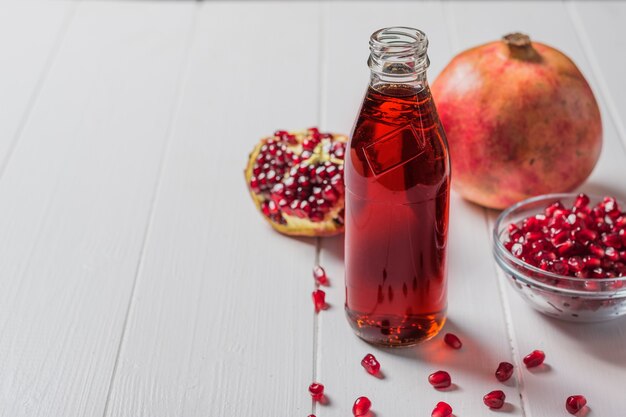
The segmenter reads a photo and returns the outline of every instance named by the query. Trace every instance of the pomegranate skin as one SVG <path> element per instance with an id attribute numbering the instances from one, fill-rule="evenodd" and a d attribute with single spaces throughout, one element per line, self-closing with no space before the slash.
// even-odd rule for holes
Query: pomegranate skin
<path id="1" fill-rule="evenodd" d="M 530 41 L 526 35 L 511 34 L 498 41 L 472 48 L 457 55 L 444 69 L 432 85 L 432 91 L 449 143 L 453 169 L 453 188 L 468 200 L 487 207 L 501 209 L 521 200 L 540 194 L 571 191 L 581 184 L 591 173 L 599 157 L 602 144 L 602 126 L 600 112 L 592 90 L 577 67 L 566 55 L 547 45 Z"/>

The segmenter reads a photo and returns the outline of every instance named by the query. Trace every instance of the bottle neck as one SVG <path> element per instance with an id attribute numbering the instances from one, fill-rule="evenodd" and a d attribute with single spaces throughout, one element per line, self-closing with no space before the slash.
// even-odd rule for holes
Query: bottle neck
<path id="1" fill-rule="evenodd" d="M 389 91 L 389 86 L 395 86 L 391 90 L 419 92 L 427 87 L 426 69 L 430 66 L 427 53 L 428 39 L 424 33 L 416 29 L 405 27 L 392 27 L 379 30 L 370 37 L 370 56 L 368 62 L 371 71 L 370 86 L 378 91 L 382 89 Z"/>
<path id="2" fill-rule="evenodd" d="M 419 73 L 405 79 L 399 79 L 396 77 L 389 77 L 372 71 L 370 77 L 370 87 L 375 90 L 382 93 L 383 92 L 388 95 L 390 91 L 399 91 L 410 92 L 412 95 L 428 88 L 428 83 L 426 73 L 426 71 Z M 398 88 L 389 88 L 393 86 Z"/>

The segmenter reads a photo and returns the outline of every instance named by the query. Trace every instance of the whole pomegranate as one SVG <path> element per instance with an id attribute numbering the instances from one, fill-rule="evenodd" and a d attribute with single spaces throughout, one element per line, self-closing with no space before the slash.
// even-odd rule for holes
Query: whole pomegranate
<path id="1" fill-rule="evenodd" d="M 252 199 L 263 216 L 275 229 L 284 234 L 298 236 L 321 236 L 341 233 L 344 229 L 344 185 L 343 168 L 347 136 L 320 132 L 316 127 L 303 131 L 276 131 L 273 136 L 262 138 L 250 154 L 244 174 Z"/>
<path id="2" fill-rule="evenodd" d="M 502 40 L 476 47 L 460 53 L 446 67 L 432 85 L 432 91 L 449 143 L 453 169 L 453 187 L 467 199 L 484 206 L 494 208 L 504 208 L 523 199 L 540 194 L 571 191 L 587 178 L 596 164 L 601 149 L 602 129 L 600 112 L 592 91 L 576 65 L 566 55 L 551 47 L 531 40 L 526 35 L 515 33 L 504 36 Z"/>

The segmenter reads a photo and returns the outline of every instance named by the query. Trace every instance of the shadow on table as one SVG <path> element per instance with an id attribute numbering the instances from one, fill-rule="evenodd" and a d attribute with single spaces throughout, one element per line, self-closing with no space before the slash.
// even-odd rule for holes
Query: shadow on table
<path id="1" fill-rule="evenodd" d="M 320 238 L 321 242 L 320 248 L 323 253 L 325 257 L 328 256 L 334 258 L 337 262 L 344 263 L 344 234 L 340 235 Z"/>
<path id="2" fill-rule="evenodd" d="M 477 337 L 472 337 L 472 332 L 456 324 L 453 319 L 448 318 L 443 330 L 435 338 L 412 347 L 404 348 L 379 348 L 386 352 L 401 357 L 426 363 L 432 366 L 434 372 L 437 368 L 461 370 L 465 373 L 471 374 L 473 378 L 483 379 L 490 382 L 494 381 L 494 373 L 500 361 L 510 361 L 510 357 L 500 357 L 497 352 L 484 343 Z M 462 341 L 463 345 L 461 349 L 456 350 L 446 345 L 443 338 L 446 333 L 455 333 Z M 462 385 L 454 384 L 449 388 L 442 391 L 463 391 Z M 516 385 L 514 377 L 503 384 L 511 387 Z M 485 361 L 490 362 L 486 366 Z"/>

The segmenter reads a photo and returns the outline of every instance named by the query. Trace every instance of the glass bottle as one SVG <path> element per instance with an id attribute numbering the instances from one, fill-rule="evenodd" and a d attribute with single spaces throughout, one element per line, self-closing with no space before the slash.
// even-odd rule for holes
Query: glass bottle
<path id="1" fill-rule="evenodd" d="M 368 62 L 371 72 L 371 78 L 351 136 L 345 163 L 346 203 L 346 311 L 348 320 L 358 336 L 371 343 L 389 346 L 408 346 L 430 338 L 437 334 L 445 322 L 447 302 L 446 256 L 450 179 L 450 163 L 447 142 L 426 79 L 428 39 L 422 31 L 405 27 L 391 27 L 374 32 L 370 39 L 370 56 Z"/>

